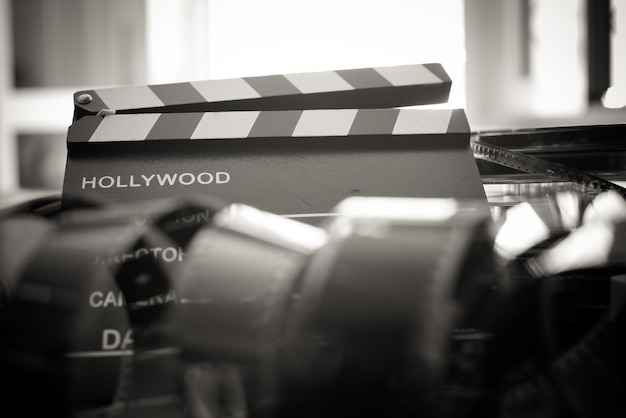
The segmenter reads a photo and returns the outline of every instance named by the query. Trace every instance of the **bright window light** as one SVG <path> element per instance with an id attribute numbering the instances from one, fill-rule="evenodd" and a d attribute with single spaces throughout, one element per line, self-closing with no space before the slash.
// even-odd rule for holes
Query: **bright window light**
<path id="1" fill-rule="evenodd" d="M 441 63 L 453 81 L 448 103 L 428 107 L 465 108 L 465 25 L 463 0 L 442 0 L 435 2 L 428 0 L 297 0 L 180 0 L 173 2 L 158 0 L 147 0 L 147 38 L 148 84 L 157 84 L 206 79 L 221 79 L 243 77 L 423 63 Z"/>
<path id="2" fill-rule="evenodd" d="M 262 75 L 437 62 L 442 64 L 453 80 L 449 102 L 441 107 L 465 107 L 465 59 L 464 0 L 443 0 L 434 2 L 430 0 L 326 0 L 304 1 L 282 0 L 236 0 L 222 1 L 212 0 L 209 9 L 209 77 L 215 79 Z"/>

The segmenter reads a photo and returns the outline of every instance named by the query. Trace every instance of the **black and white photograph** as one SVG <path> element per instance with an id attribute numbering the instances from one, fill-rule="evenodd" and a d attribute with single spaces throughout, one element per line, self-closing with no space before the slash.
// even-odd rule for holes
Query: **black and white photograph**
<path id="1" fill-rule="evenodd" d="M 0 417 L 151 418 L 626 418 L 626 0 L 0 0 Z"/>

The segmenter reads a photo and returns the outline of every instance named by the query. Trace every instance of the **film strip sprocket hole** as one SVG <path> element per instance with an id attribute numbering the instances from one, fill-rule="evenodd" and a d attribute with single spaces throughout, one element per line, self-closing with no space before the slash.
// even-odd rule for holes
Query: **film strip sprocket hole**
<path id="1" fill-rule="evenodd" d="M 626 199 L 626 189 L 614 183 L 608 181 L 596 176 L 571 168 L 564 165 L 542 159 L 529 155 L 505 149 L 494 145 L 481 142 L 479 136 L 475 135 L 471 141 L 471 145 L 475 158 L 487 161 L 527 173 L 544 175 L 558 181 L 570 182 L 575 183 L 581 186 L 589 193 L 598 194 L 604 191 L 612 190 L 618 193 Z"/>

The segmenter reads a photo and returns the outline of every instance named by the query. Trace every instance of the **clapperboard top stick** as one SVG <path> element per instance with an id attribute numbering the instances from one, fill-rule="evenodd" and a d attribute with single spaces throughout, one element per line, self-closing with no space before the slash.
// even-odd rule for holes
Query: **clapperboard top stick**
<path id="1" fill-rule="evenodd" d="M 120 87 L 81 91 L 74 94 L 75 112 L 75 121 L 86 115 L 94 115 L 100 112 L 111 113 L 148 113 L 226 111 L 233 110 L 300 110 L 305 109 L 380 108 L 441 103 L 447 102 L 451 85 L 451 79 L 441 65 L 433 63 L 343 70 L 200 81 L 170 84 Z"/>
<path id="2" fill-rule="evenodd" d="M 383 136 L 426 134 L 468 130 L 467 120 L 461 110 L 382 109 L 391 107 L 446 102 L 452 81 L 440 64 L 416 64 L 408 65 L 241 78 L 158 85 L 121 87 L 77 92 L 75 96 L 75 122 L 69 131 L 68 142 L 107 142 L 152 140 L 257 138 L 270 137 L 310 137 Z M 108 116 L 87 118 L 92 115 Z"/>

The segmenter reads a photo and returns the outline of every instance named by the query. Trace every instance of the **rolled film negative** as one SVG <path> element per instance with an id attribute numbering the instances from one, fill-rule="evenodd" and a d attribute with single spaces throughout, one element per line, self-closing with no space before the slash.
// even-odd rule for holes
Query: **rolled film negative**
<path id="1" fill-rule="evenodd" d="M 261 235 L 254 211 L 242 217 L 226 212 L 217 215 L 214 228 L 201 230 L 190 244 L 190 260 L 179 270 L 180 296 L 190 300 L 172 310 L 171 324 L 191 362 L 226 362 L 238 365 L 243 374 L 251 415 L 297 416 L 304 411 L 315 411 L 322 416 L 358 411 L 364 414 L 403 410 L 394 400 L 403 398 L 408 408 L 428 407 L 420 402 L 425 390 L 443 380 L 442 359 L 455 323 L 466 325 L 479 320 L 469 313 L 492 290 L 494 273 L 489 227 L 491 221 L 489 212 L 449 199 L 363 199 L 346 202 L 325 228 L 328 234 L 294 233 L 292 238 Z M 244 260 L 235 254 L 234 249 L 249 255 Z M 396 382 L 392 389 L 386 385 L 390 379 Z M 293 251 L 294 244 L 303 248 Z M 446 310 L 456 303 L 457 309 Z"/>
<path id="2" fill-rule="evenodd" d="M 574 183 L 581 186 L 586 193 L 597 194 L 605 191 L 612 190 L 618 193 L 626 199 L 626 189 L 616 184 L 591 174 L 554 162 L 549 161 L 519 152 L 513 151 L 482 142 L 480 136 L 474 135 L 471 141 L 471 147 L 475 158 L 487 161 L 523 172 L 547 177 L 553 180 Z"/>
<path id="3" fill-rule="evenodd" d="M 3 330 L 3 362 L 12 386 L 5 388 L 12 410 L 63 415 L 71 413 L 119 413 L 129 401 L 132 369 L 132 357 L 128 351 L 128 338 L 121 349 L 109 353 L 107 340 L 113 329 L 124 331 L 127 337 L 130 326 L 127 313 L 124 308 L 93 315 L 89 302 L 95 293 L 106 292 L 116 296 L 114 280 L 107 267 L 89 261 L 99 253 L 105 255 L 106 251 L 97 251 L 98 238 L 58 231 L 30 260 L 29 267 L 22 275 L 8 310 L 3 314 L 6 326 Z M 116 228 L 111 226 L 97 236 L 111 238 L 109 232 L 127 237 L 128 227 Z M 114 297 L 115 303 L 123 304 L 122 297 Z M 38 403 L 29 402 L 29 397 L 37 397 Z M 99 376 L 99 380 L 89 381 L 89 376 Z M 85 322 L 86 317 L 93 321 Z"/>
<path id="4" fill-rule="evenodd" d="M 163 297 L 161 286 L 146 286 L 146 274 L 151 274 L 155 284 L 168 284 L 163 251 L 142 250 L 165 247 L 166 231 L 185 231 L 175 219 L 202 220 L 202 203 L 168 202 L 143 205 L 134 202 L 97 211 L 75 211 L 62 215 L 55 243 L 49 238 L 33 258 L 16 293 L 15 330 L 32 329 L 28 334 L 8 333 L 13 365 L 37 364 L 18 354 L 33 354 L 49 367 L 69 360 L 90 376 L 109 376 L 96 382 L 112 399 L 99 407 L 75 408 L 88 388 L 78 388 L 48 368 L 35 373 L 40 382 L 56 401 L 68 401 L 78 415 L 173 416 L 191 396 L 200 411 L 211 398 L 210 385 L 203 385 L 216 376 L 224 386 L 217 390 L 231 402 L 228 412 L 249 406 L 268 412 L 273 406 L 295 414 L 304 404 L 318 411 L 354 411 L 355 406 L 366 413 L 406 407 L 437 411 L 436 404 L 419 402 L 421 390 L 442 380 L 441 360 L 430 355 L 442 355 L 453 343 L 455 356 L 489 337 L 479 332 L 467 335 L 466 328 L 482 323 L 470 307 L 487 308 L 494 283 L 488 213 L 452 200 L 428 202 L 367 199 L 349 201 L 335 212 L 340 215 L 325 225 L 330 241 L 321 230 L 240 205 L 212 209 L 211 223 L 188 239 L 187 261 L 182 269 L 175 269 L 181 282 L 174 299 Z M 504 389 L 504 395 L 516 396 L 540 390 L 550 378 L 562 383 L 562 389 L 549 385 L 543 393 L 565 394 L 568 407 L 592 408 L 602 394 L 620 389 L 605 379 L 596 386 L 603 390 L 588 390 L 589 382 L 609 376 L 588 368 L 601 361 L 619 358 L 623 341 L 622 325 L 615 323 L 608 334 L 599 329 L 553 364 L 550 377 Z M 84 355 L 105 344 L 116 354 L 99 371 L 85 364 Z M 114 306 L 118 301 L 115 274 L 134 279 L 124 290 L 125 306 Z M 445 338 L 452 324 L 465 328 L 462 334 L 469 337 L 461 347 Z M 131 339 L 122 331 L 134 317 L 142 331 Z M 101 328 L 92 300 L 115 324 Z M 27 379 L 5 393 L 26 387 L 31 395 L 38 385 Z M 73 399 L 50 390 L 50 382 L 73 393 Z M 99 255 L 103 263 L 81 263 L 77 251 L 90 259 Z M 617 302 L 612 317 L 623 322 L 623 305 Z M 463 307 L 458 311 L 442 315 L 437 309 L 447 306 Z M 606 401 L 601 410 L 609 412 L 620 405 Z M 337 352 L 350 367 L 337 369 Z M 171 379 L 154 379 L 155 369 L 162 376 L 176 376 Z M 49 414 L 55 404 L 38 404 Z M 507 406 L 515 409 L 525 402 L 509 402 Z M 136 257 L 144 252 L 147 257 L 137 264 Z M 292 313 L 285 322 L 278 320 L 288 312 Z M 391 374 L 396 385 L 386 385 Z M 438 400 L 457 399 L 434 396 Z"/>
<path id="5" fill-rule="evenodd" d="M 317 228 L 242 205 L 232 205 L 217 214 L 211 228 L 200 230 L 189 245 L 189 260 L 179 269 L 176 282 L 181 301 L 172 311 L 166 327 L 180 345 L 189 366 L 199 374 L 203 370 L 202 365 L 233 364 L 242 375 L 247 403 L 237 407 L 250 410 L 252 415 L 271 413 L 280 403 L 279 391 L 280 371 L 277 365 L 280 359 L 283 325 L 302 271 L 313 253 L 326 243 L 326 234 Z M 206 395 L 197 402 L 209 403 L 214 396 Z"/>
<path id="6" fill-rule="evenodd" d="M 28 265 L 14 282 L 6 310 L 2 312 L 3 328 L 2 363 L 7 373 L 5 393 L 16 411 L 79 416 L 179 416 L 184 406 L 182 383 L 179 377 L 181 366 L 178 350 L 154 329 L 167 305 L 176 301 L 176 294 L 171 285 L 175 265 L 186 258 L 184 247 L 195 231 L 210 222 L 212 216 L 224 205 L 214 200 L 196 199 L 192 202 L 168 201 L 64 211 L 46 222 L 54 227 L 44 236 L 31 236 L 39 241 L 36 250 L 29 251 Z M 20 232 L 14 228 L 8 232 L 23 233 L 33 229 L 23 228 Z M 14 216 L 3 220 L 3 224 L 16 221 Z M 40 402 L 27 402 L 34 395 Z M 169 378 L 154 379 L 159 374 Z"/>
<path id="7" fill-rule="evenodd" d="M 531 153 L 540 153 L 547 155 L 575 151 L 595 152 L 600 151 L 620 151 L 626 148 L 623 143 L 623 139 L 626 134 L 626 124 L 600 124 L 596 125 L 582 125 L 560 126 L 478 131 L 474 132 L 482 142 L 503 147 L 510 150 Z"/>
<path id="8" fill-rule="evenodd" d="M 505 219 L 501 224 L 496 235 L 494 249 L 504 260 L 513 261 L 532 248 L 547 241 L 553 241 L 563 237 L 580 226 L 582 222 L 586 206 L 592 199 L 579 193 L 569 192 L 560 192 L 553 197 L 531 198 L 510 208 L 506 212 Z M 620 196 L 616 194 L 616 199 L 623 200 Z"/>
<path id="9" fill-rule="evenodd" d="M 299 270 L 274 268 L 288 265 L 296 254 L 307 254 L 324 243 L 326 235 L 319 229 L 241 205 L 225 206 L 215 199 L 189 199 L 185 201 L 173 200 L 134 202 L 91 209 L 64 211 L 55 218 L 56 230 L 42 239 L 10 298 L 10 309 L 2 312 L 3 325 L 2 365 L 7 366 L 10 397 L 17 408 L 30 396 L 40 396 L 40 403 L 26 403 L 21 411 L 82 416 L 179 416 L 185 408 L 203 408 L 219 394 L 202 392 L 203 381 L 223 381 L 219 363 L 207 374 L 207 364 L 183 365 L 178 344 L 200 336 L 175 333 L 182 324 L 176 323 L 174 329 L 164 326 L 164 313 L 171 304 L 189 305 L 188 311 L 198 302 L 193 295 L 182 295 L 175 289 L 178 282 L 177 266 L 188 261 L 187 244 L 197 231 L 207 226 L 208 231 L 231 231 L 216 241 L 214 236 L 197 257 L 212 259 L 216 256 L 235 261 L 231 264 L 233 283 L 222 281 L 229 268 L 220 272 L 220 277 L 204 277 L 208 285 L 219 279 L 228 288 L 249 292 L 255 289 L 268 291 L 270 296 L 274 288 L 255 285 L 264 271 L 278 286 L 282 270 L 285 281 L 297 278 Z M 246 299 L 240 307 L 271 307 L 272 297 L 256 304 Z M 43 365 L 31 371 L 27 363 L 34 358 Z M 211 318 L 191 315 L 191 319 L 199 324 Z M 273 327 L 281 325 L 279 318 L 267 317 Z M 249 332 L 246 324 L 234 327 L 234 331 Z M 231 317 L 214 318 L 232 325 Z M 249 268 L 245 273 L 234 267 L 238 264 Z M 246 409 L 241 400 L 235 407 Z M 188 356 L 195 353 L 186 345 Z M 232 368 L 231 375 L 238 376 L 238 372 Z M 235 238 L 235 247 L 227 237 Z M 28 385 L 34 378 L 39 384 Z M 259 317 L 252 314 L 251 322 Z M 242 287 L 241 280 L 249 285 Z"/>
<path id="10" fill-rule="evenodd" d="M 209 228 L 201 228 L 191 243 L 185 268 L 180 273 L 180 286 L 175 296 L 163 295 L 167 258 L 164 250 L 157 252 L 149 249 L 165 248 L 163 232 L 180 230 L 168 224 L 181 216 L 192 221 L 201 203 L 167 202 L 137 203 L 62 213 L 57 234 L 40 249 L 20 283 L 11 316 L 14 327 L 7 340 L 12 364 L 23 376 L 11 390 L 20 392 L 16 402 L 41 391 L 49 396 L 30 406 L 51 413 L 54 408 L 77 415 L 176 416 L 182 405 L 178 376 L 190 369 L 197 377 L 184 385 L 196 388 L 202 360 L 240 365 L 258 379 L 231 380 L 231 387 L 245 384 L 247 400 L 256 411 L 272 407 L 271 396 L 280 388 L 280 407 L 290 411 L 293 405 L 308 404 L 307 394 L 331 387 L 342 392 L 342 386 L 305 386 L 335 376 L 331 352 L 308 334 L 314 326 L 335 344 L 345 344 L 334 333 L 346 333 L 345 350 L 376 386 L 398 370 L 383 360 L 372 375 L 370 361 L 356 356 L 363 326 L 382 312 L 384 320 L 375 328 L 385 334 L 386 324 L 394 325 L 391 334 L 406 337 L 410 372 L 401 380 L 414 389 L 415 378 L 425 386 L 440 378 L 441 370 L 431 364 L 427 353 L 440 351 L 424 349 L 424 345 L 445 346 L 446 331 L 457 316 L 442 318 L 430 325 L 427 313 L 451 302 L 452 293 L 467 298 L 493 283 L 474 281 L 478 258 L 488 257 L 490 245 L 475 245 L 476 238 L 485 235 L 489 214 L 451 200 L 439 201 L 366 199 L 339 207 L 342 218 L 328 226 L 336 241 L 317 262 L 317 266 L 302 277 L 304 265 L 317 250 L 326 245 L 326 235 L 321 230 L 237 204 L 216 212 Z M 166 303 L 175 304 L 184 316 L 160 333 L 150 328 Z M 281 385 L 281 368 L 286 368 L 291 379 L 302 375 L 303 367 L 314 376 L 299 392 Z M 376 342 L 367 349 L 373 362 L 377 353 L 404 353 L 403 344 L 394 339 L 380 346 Z M 38 356 L 47 368 L 30 374 L 24 371 L 24 353 Z M 283 338 L 286 311 L 295 304 L 297 313 Z M 304 364 L 285 356 L 284 344 L 303 355 Z M 401 276 L 402 289 L 388 285 L 389 274 Z M 362 295 L 354 278 L 369 272 Z M 195 390 L 198 404 L 216 395 Z M 402 290 L 404 304 L 400 310 L 392 293 Z M 358 405 L 358 399 L 348 396 L 340 406 Z M 423 266 L 425 275 L 414 277 L 412 266 Z M 358 254 L 365 251 L 370 261 L 361 267 Z M 330 310 L 310 312 L 319 301 Z M 342 291 L 348 283 L 356 287 L 352 296 Z M 410 283 L 432 283 L 430 291 Z M 371 267 L 393 255 L 380 270 Z M 438 240 L 421 239 L 427 230 Z M 422 382 L 423 372 L 430 370 L 434 375 Z M 357 307 L 355 314 L 344 310 L 346 305 Z M 41 386 L 29 384 L 32 374 Z M 411 301 L 417 298 L 423 301 L 417 308 Z M 179 362 L 179 343 L 185 364 Z M 185 280 L 185 272 L 192 274 L 192 281 Z M 172 335 L 172 340 L 162 340 L 162 335 Z M 375 341 L 365 335 L 365 344 Z M 430 251 L 416 258 L 427 247 Z M 396 328 L 397 320 L 406 325 Z"/>
<path id="11" fill-rule="evenodd" d="M 626 134 L 626 124 L 599 124 L 596 125 L 561 126 L 485 131 L 478 131 L 473 134 L 474 138 L 479 138 L 482 143 L 498 146 L 509 150 L 523 153 L 564 165 L 577 170 L 593 174 L 606 179 L 623 179 L 626 173 L 626 146 L 623 140 Z M 516 176 L 516 171 L 479 159 L 478 163 L 482 178 L 489 182 L 511 182 L 528 180 L 530 176 Z"/>

